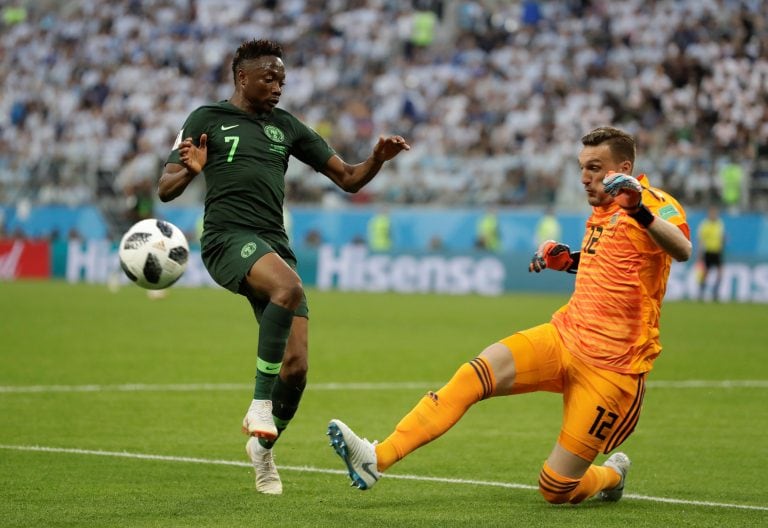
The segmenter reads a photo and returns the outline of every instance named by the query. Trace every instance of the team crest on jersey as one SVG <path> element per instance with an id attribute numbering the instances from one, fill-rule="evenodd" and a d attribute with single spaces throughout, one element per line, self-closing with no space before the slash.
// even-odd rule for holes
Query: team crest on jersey
<path id="1" fill-rule="evenodd" d="M 612 226 L 616 225 L 617 221 L 618 222 L 620 215 L 620 213 L 614 213 L 609 220 L 609 225 Z"/>
<path id="2" fill-rule="evenodd" d="M 264 127 L 264 131 L 267 137 L 274 142 L 278 143 L 282 143 L 285 138 L 284 134 L 282 130 L 272 125 L 267 125 Z"/>
<path id="3" fill-rule="evenodd" d="M 241 257 L 243 258 L 247 258 L 253 254 L 257 249 L 257 244 L 253 242 L 248 242 L 242 247 L 241 252 Z"/>

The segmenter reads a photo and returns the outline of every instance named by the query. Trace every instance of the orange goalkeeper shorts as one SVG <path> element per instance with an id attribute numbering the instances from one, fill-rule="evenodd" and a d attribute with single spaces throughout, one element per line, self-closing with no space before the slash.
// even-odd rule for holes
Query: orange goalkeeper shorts
<path id="1" fill-rule="evenodd" d="M 549 322 L 517 333 L 499 341 L 510 350 L 514 359 L 516 372 L 512 395 L 540 391 L 562 393 L 564 403 L 562 427 L 558 439 L 559 444 L 572 453 L 588 461 L 593 461 L 599 452 L 608 453 L 620 445 L 633 431 L 638 421 L 645 389 L 645 374 L 624 374 L 602 369 L 576 358 L 566 349 L 556 328 Z"/>

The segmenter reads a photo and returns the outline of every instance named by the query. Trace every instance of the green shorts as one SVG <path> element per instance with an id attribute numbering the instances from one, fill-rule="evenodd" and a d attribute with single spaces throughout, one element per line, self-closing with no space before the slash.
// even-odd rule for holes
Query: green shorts
<path id="1" fill-rule="evenodd" d="M 269 300 L 255 297 L 245 286 L 245 278 L 255 262 L 268 253 L 275 253 L 283 259 L 292 269 L 296 270 L 297 261 L 295 255 L 287 243 L 279 240 L 269 242 L 253 233 L 245 231 L 235 231 L 223 233 L 206 233 L 201 242 L 201 251 L 203 263 L 211 276 L 217 283 L 234 293 L 245 296 L 249 301 L 258 320 L 262 319 L 261 315 Z M 305 294 L 294 312 L 295 316 L 308 317 L 308 306 Z"/>

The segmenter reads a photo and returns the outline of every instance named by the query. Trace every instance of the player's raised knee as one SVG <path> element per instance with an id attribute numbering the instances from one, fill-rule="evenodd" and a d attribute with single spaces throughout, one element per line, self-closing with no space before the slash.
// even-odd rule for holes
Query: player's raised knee
<path id="1" fill-rule="evenodd" d="M 292 304 L 298 305 L 304 297 L 303 285 L 300 280 L 291 284 L 287 289 L 287 294 Z"/>
<path id="2" fill-rule="evenodd" d="M 300 280 L 296 280 L 283 284 L 281 284 L 271 296 L 271 302 L 294 310 L 301 302 L 304 294 L 303 290 L 303 286 Z"/>

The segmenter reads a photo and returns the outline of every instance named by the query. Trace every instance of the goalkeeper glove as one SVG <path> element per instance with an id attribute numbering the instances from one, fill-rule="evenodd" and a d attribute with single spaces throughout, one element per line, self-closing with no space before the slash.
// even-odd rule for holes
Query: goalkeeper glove
<path id="1" fill-rule="evenodd" d="M 614 200 L 626 211 L 628 215 L 634 219 L 641 225 L 646 228 L 652 223 L 655 218 L 648 208 L 642 204 L 642 194 L 643 188 L 637 179 L 629 175 L 609 171 L 607 176 L 603 180 L 604 189 L 606 193 L 614 197 Z"/>
<path id="2" fill-rule="evenodd" d="M 568 245 L 556 242 L 552 240 L 547 240 L 540 245 L 533 257 L 529 265 L 529 272 L 534 272 L 538 273 L 544 269 L 547 268 L 559 271 L 568 271 L 575 262 L 572 256 Z"/>

